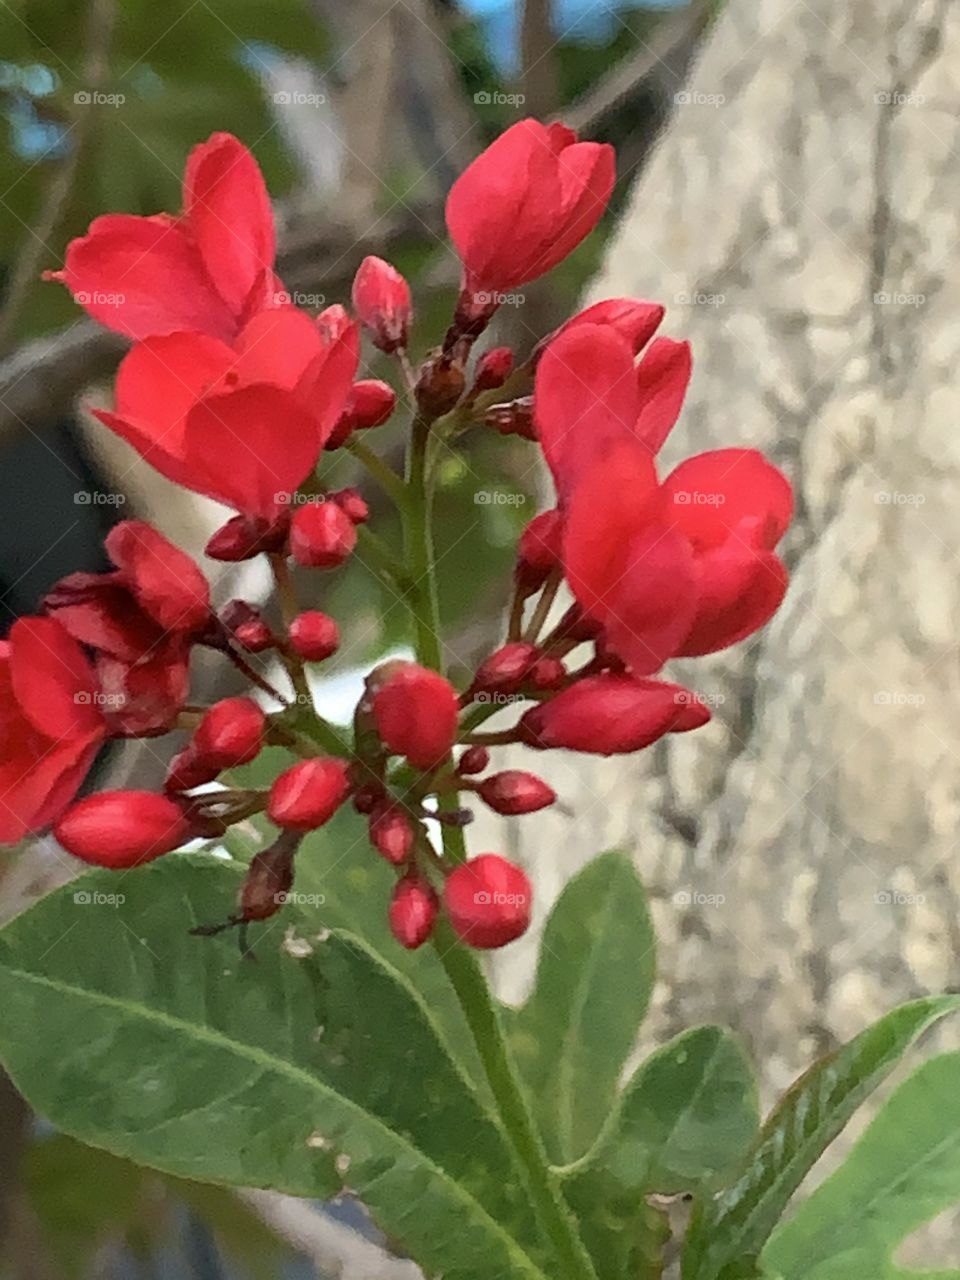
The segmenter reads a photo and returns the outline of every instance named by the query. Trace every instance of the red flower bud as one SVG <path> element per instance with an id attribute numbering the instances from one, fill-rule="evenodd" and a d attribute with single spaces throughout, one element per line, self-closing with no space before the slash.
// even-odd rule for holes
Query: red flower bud
<path id="1" fill-rule="evenodd" d="M 373 717 L 381 739 L 390 752 L 404 756 L 417 768 L 428 769 L 441 762 L 448 754 L 456 737 L 459 711 L 456 693 L 448 681 L 435 672 L 412 663 L 400 662 L 393 664 L 385 680 L 375 690 L 372 705 Z"/>
<path id="2" fill-rule="evenodd" d="M 285 515 L 272 522 L 258 518 L 251 518 L 238 515 L 230 519 L 213 534 L 206 544 L 205 552 L 208 557 L 227 562 L 236 562 L 252 558 L 262 553 L 281 550 L 286 540 L 289 518 Z"/>
<path id="3" fill-rule="evenodd" d="M 413 848 L 415 836 L 413 823 L 400 806 L 389 801 L 379 803 L 370 815 L 369 830 L 370 840 L 376 850 L 388 861 L 395 865 L 400 865 L 408 859 Z"/>
<path id="4" fill-rule="evenodd" d="M 428 882 L 414 874 L 403 877 L 396 885 L 389 908 L 389 922 L 392 934 L 402 946 L 410 950 L 416 949 L 424 943 L 431 934 L 439 906 L 437 895 Z"/>
<path id="5" fill-rule="evenodd" d="M 513 370 L 514 358 L 512 350 L 508 347 L 497 347 L 486 351 L 477 362 L 475 373 L 473 391 L 479 393 L 500 387 L 509 377 Z"/>
<path id="6" fill-rule="evenodd" d="M 461 755 L 456 771 L 462 776 L 481 774 L 489 765 L 490 755 L 488 749 L 482 746 L 471 746 Z"/>
<path id="7" fill-rule="evenodd" d="M 170 762 L 165 779 L 164 787 L 167 792 L 188 791 L 214 780 L 219 772 L 219 767 L 208 760 L 198 756 L 191 743 L 175 755 Z"/>
<path id="8" fill-rule="evenodd" d="M 239 646 L 251 653 L 261 653 L 276 646 L 276 638 L 270 626 L 263 619 L 251 619 L 238 625 L 233 632 L 234 638 Z"/>
<path id="9" fill-rule="evenodd" d="M 526 875 L 520 868 L 496 854 L 484 854 L 456 867 L 444 885 L 444 903 L 454 931 L 468 945 L 481 949 L 491 949 L 505 945 L 522 935 L 529 926 L 532 907 L 532 888 Z"/>
<path id="10" fill-rule="evenodd" d="M 533 397 L 525 396 L 503 404 L 492 406 L 487 412 L 484 419 L 485 423 L 503 435 L 516 435 L 531 440 L 537 440 L 537 435 L 534 420 L 534 408 Z"/>
<path id="11" fill-rule="evenodd" d="M 519 641 L 505 644 L 483 661 L 477 670 L 473 687 L 479 690 L 509 692 L 517 690 L 528 678 L 538 658 L 538 651 L 534 645 Z"/>
<path id="12" fill-rule="evenodd" d="M 507 770 L 488 777 L 476 787 L 481 798 L 497 813 L 512 816 L 530 813 L 552 805 L 556 800 L 556 793 L 542 780 L 533 774 L 518 770 Z"/>
<path id="13" fill-rule="evenodd" d="M 328 451 L 341 447 L 355 430 L 371 429 L 383 424 L 393 415 L 397 400 L 396 393 L 390 385 L 380 379 L 364 379 L 354 383 L 344 409 L 324 447 Z"/>
<path id="14" fill-rule="evenodd" d="M 265 714 L 258 704 L 246 697 L 232 697 L 219 701 L 205 713 L 192 739 L 192 746 L 197 756 L 222 770 L 248 763 L 256 757 L 263 745 L 266 722 Z"/>
<path id="15" fill-rule="evenodd" d="M 355 525 L 366 523 L 369 517 L 369 506 L 358 489 L 350 487 L 329 494 L 329 499 L 338 505 Z"/>
<path id="16" fill-rule="evenodd" d="M 327 569 L 333 568 L 344 562 L 355 549 L 357 538 L 354 524 L 336 502 L 312 502 L 297 508 L 292 520 L 290 532 L 290 548 L 295 561 L 304 566 Z"/>
<path id="17" fill-rule="evenodd" d="M 346 764 L 338 759 L 318 757 L 296 763 L 281 774 L 271 788 L 267 810 L 269 818 L 278 826 L 295 830 L 308 831 L 323 825 L 331 818 L 350 793 L 350 785 Z"/>
<path id="18" fill-rule="evenodd" d="M 530 673 L 529 682 L 534 689 L 541 690 L 552 690 L 560 687 L 566 682 L 567 672 L 564 664 L 560 659 L 549 656 L 545 656 L 538 659 Z"/>
<path id="19" fill-rule="evenodd" d="M 650 745 L 668 732 L 684 732 L 701 726 L 710 719 L 710 712 L 697 696 L 681 686 L 662 681 L 611 674 L 601 674 L 580 679 L 547 702 L 532 708 L 523 715 L 518 726 L 519 739 L 528 746 L 542 749 L 561 748 L 605 755 L 633 752 Z"/>
<path id="20" fill-rule="evenodd" d="M 329 616 L 319 611 L 304 611 L 291 622 L 289 629 L 289 639 L 291 647 L 297 655 L 308 661 L 319 662 L 331 656 L 340 645 L 340 633 L 336 622 Z"/>
<path id="21" fill-rule="evenodd" d="M 54 836 L 68 852 L 87 862 L 110 868 L 129 868 L 151 860 L 176 848 L 192 837 L 191 825 L 181 805 L 166 796 L 144 791 L 122 790 L 101 793 L 84 798 L 69 808 L 54 826 Z"/>
<path id="22" fill-rule="evenodd" d="M 353 282 L 352 293 L 353 306 L 360 321 L 371 333 L 376 346 L 384 352 L 391 353 L 407 345 L 408 333 L 412 315 L 411 289 L 403 276 L 390 264 L 378 257 L 368 256 L 361 264 Z"/>

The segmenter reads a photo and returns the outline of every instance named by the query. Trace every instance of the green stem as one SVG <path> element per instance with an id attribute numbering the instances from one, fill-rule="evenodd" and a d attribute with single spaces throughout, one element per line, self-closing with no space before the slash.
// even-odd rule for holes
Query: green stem
<path id="1" fill-rule="evenodd" d="M 556 1275 L 566 1280 L 598 1280 L 553 1173 L 507 1044 L 496 1003 L 474 953 L 454 938 L 448 924 L 442 922 L 434 936 L 434 945 L 469 1026 L 504 1127 L 514 1149 L 536 1217 L 553 1251 L 557 1265 Z M 431 424 L 417 416 L 412 426 L 406 470 L 407 494 L 404 517 L 406 559 L 413 581 L 409 600 L 414 619 L 418 661 L 440 672 L 442 660 L 427 478 L 427 454 Z M 464 862 L 467 856 L 463 828 L 444 827 L 444 861 L 449 865 Z M 442 807 L 456 807 L 458 797 L 455 785 L 438 799 Z"/>
<path id="2" fill-rule="evenodd" d="M 383 490 L 400 509 L 406 504 L 407 494 L 403 482 L 394 470 L 376 453 L 362 441 L 352 437 L 345 445 L 346 450 L 362 464 Z"/>
<path id="3" fill-rule="evenodd" d="M 571 1213 L 549 1168 L 542 1142 L 533 1120 L 506 1043 L 498 1009 L 477 959 L 472 952 L 454 939 L 448 926 L 443 925 L 435 937 L 435 947 L 468 1023 L 503 1123 L 524 1172 L 526 1187 L 539 1222 L 551 1244 L 559 1266 L 556 1274 L 566 1280 L 597 1280 L 595 1271 L 575 1228 Z"/>

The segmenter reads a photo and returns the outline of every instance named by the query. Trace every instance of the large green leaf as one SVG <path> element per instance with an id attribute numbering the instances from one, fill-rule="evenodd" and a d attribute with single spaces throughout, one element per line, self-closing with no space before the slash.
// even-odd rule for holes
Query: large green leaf
<path id="1" fill-rule="evenodd" d="M 510 1018 L 512 1047 L 535 1105 L 548 1152 L 556 1164 L 568 1164 L 585 1154 L 612 1109 L 619 1079 L 649 1002 L 655 971 L 655 942 L 644 890 L 628 857 L 613 851 L 596 859 L 567 884 L 546 924 L 534 991 L 525 1005 Z"/>
<path id="2" fill-rule="evenodd" d="M 351 934 L 319 934 L 293 907 L 284 918 L 285 927 L 259 939 L 257 963 L 241 960 L 235 938 L 190 937 L 189 927 L 221 918 L 240 881 L 240 868 L 203 855 L 171 855 L 131 874 L 96 871 L 47 897 L 0 931 L 0 1056 L 12 1078 L 37 1111 L 72 1136 L 151 1167 L 192 1179 L 283 1189 L 299 1195 L 322 1196 L 347 1187 L 360 1197 L 389 1236 L 401 1241 L 428 1273 L 442 1272 L 446 1280 L 545 1280 L 519 1239 L 536 1252 L 539 1243 L 502 1133 L 446 1053 L 423 1001 L 412 987 Z"/>
<path id="3" fill-rule="evenodd" d="M 894 1067 L 910 1044 L 932 1023 L 960 1007 L 960 996 L 940 996 L 917 1000 L 892 1011 L 847 1044 L 819 1061 L 790 1088 L 768 1119 L 737 1180 L 717 1197 L 702 1202 L 687 1238 L 683 1262 L 683 1280 L 736 1280 L 756 1274 L 756 1259 L 803 1178 L 861 1104 Z"/>
<path id="4" fill-rule="evenodd" d="M 594 1148 L 583 1160 L 565 1170 L 564 1190 L 578 1217 L 599 1275 L 637 1275 L 656 1240 L 658 1221 L 643 1199 L 649 1192 L 672 1193 L 696 1191 L 736 1165 L 756 1135 L 758 1124 L 756 1089 L 750 1065 L 735 1038 L 718 1027 L 702 1027 L 687 1031 L 652 1054 L 636 1071 Z"/>
<path id="5" fill-rule="evenodd" d="M 792 1219 L 774 1233 L 763 1253 L 762 1262 L 782 1280 L 902 1280 L 932 1274 L 907 1271 L 895 1265 L 891 1257 L 902 1240 L 940 1212 L 960 1202 L 960 1052 L 936 1057 L 920 1067 L 890 1098 L 840 1168 L 801 1205 Z M 941 1277 L 960 1280 L 960 1270 L 940 1273 Z"/>

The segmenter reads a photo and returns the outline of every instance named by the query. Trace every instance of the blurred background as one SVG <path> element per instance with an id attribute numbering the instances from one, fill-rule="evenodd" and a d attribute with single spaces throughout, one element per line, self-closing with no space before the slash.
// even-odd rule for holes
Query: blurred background
<path id="1" fill-rule="evenodd" d="M 440 339 L 455 295 L 458 268 L 443 239 L 443 196 L 454 176 L 503 127 L 526 114 L 561 118 L 618 150 L 618 185 L 607 220 L 558 271 L 500 310 L 491 340 L 524 352 L 576 305 L 622 294 L 659 299 L 669 308 L 663 332 L 693 340 L 694 382 L 665 460 L 724 445 L 757 445 L 791 474 L 798 514 L 786 548 L 793 584 L 778 618 L 750 643 L 669 671 L 710 702 L 712 725 L 627 760 L 537 757 L 566 806 L 524 822 L 477 814 L 471 847 L 503 850 L 526 865 L 537 883 L 537 926 L 565 880 L 601 848 L 631 849 L 649 891 L 658 933 L 660 981 L 644 1037 L 653 1043 L 701 1020 L 735 1026 L 756 1053 L 767 1101 L 815 1057 L 904 998 L 960 986 L 958 559 L 960 548 L 960 10 L 948 0 L 728 0 L 645 7 L 615 0 L 64 0 L 0 0 L 0 511 L 0 626 L 4 629 L 62 574 L 102 566 L 100 539 L 113 519 L 143 515 L 196 554 L 224 513 L 165 484 L 89 419 L 87 407 L 106 403 L 122 344 L 88 324 L 60 287 L 38 283 L 97 212 L 175 210 L 186 152 L 213 130 L 230 129 L 251 146 L 267 174 L 281 231 L 281 277 L 308 309 L 348 300 L 351 277 L 365 253 L 386 255 L 411 278 L 419 303 L 414 355 Z M 410 1280 L 418 1273 L 371 1235 L 356 1204 L 313 1207 L 274 1195 L 193 1186 L 133 1167 L 50 1132 L 0 1083 L 0 1278 L 304 1277 Z M 542 489 L 528 446 L 473 433 L 441 474 L 438 535 L 447 655 L 465 669 L 498 635 L 514 541 Z M 407 644 L 403 608 L 357 564 L 305 589 L 347 629 L 323 689 L 327 707 L 348 706 L 358 667 Z M 323 921 L 382 937 L 380 872 L 344 818 L 311 842 L 303 889 L 326 894 Z M 56 849 L 41 841 L 1 864 L 0 913 L 6 917 L 71 873 Z M 102 777 L 156 782 L 165 764 L 159 745 L 114 751 L 101 764 Z M 501 993 L 518 999 L 530 982 L 538 928 L 493 962 Z M 218 597 L 265 598 L 267 584 L 252 567 L 216 581 Z M 957 1264 L 956 1233 L 945 1232 L 940 1256 Z M 403 443 L 384 429 L 375 444 L 389 454 Z M 336 485 L 354 482 L 348 459 L 330 477 Z M 377 376 L 391 376 L 367 350 L 364 364 Z"/>
<path id="2" fill-rule="evenodd" d="M 297 302 L 313 311 L 349 299 L 351 277 L 366 253 L 387 255 L 411 280 L 419 306 L 414 355 L 420 356 L 443 336 L 456 293 L 459 272 L 444 240 L 443 200 L 454 177 L 501 129 L 525 115 L 567 118 L 587 137 L 616 142 L 622 169 L 609 222 L 560 269 L 502 315 L 495 339 L 526 349 L 568 313 L 599 263 L 614 219 L 672 105 L 712 6 L 650 6 L 582 0 L 167 0 L 8 0 L 0 15 L 0 633 L 67 572 L 105 568 L 101 538 L 115 519 L 146 516 L 196 555 L 224 512 L 167 484 L 88 417 L 87 406 L 109 402 L 111 377 L 124 345 L 86 320 L 64 289 L 40 281 L 41 272 L 61 266 L 65 245 L 100 212 L 177 210 L 181 170 L 189 149 L 216 129 L 234 132 L 254 150 L 276 202 L 283 279 Z M 0 1085 L 0 1274 L 7 1280 L 198 1277 L 401 1277 L 417 1271 L 363 1242 L 370 1229 L 355 1206 L 328 1206 L 323 1215 L 280 1198 L 188 1184 L 135 1167 L 46 1130 L 5 1082 Z M 516 534 L 534 510 L 536 480 L 528 451 L 496 440 L 469 440 L 467 461 L 450 457 L 440 492 L 442 594 L 453 645 L 465 664 L 490 636 L 507 587 Z M 406 642 L 406 611 L 357 564 L 325 584 L 317 601 L 348 626 L 332 680 Z M 47 841 L 0 867 L 0 911 L 6 917 L 70 872 Z M 143 752 L 116 749 L 100 762 L 100 775 L 156 781 L 164 767 L 164 743 Z M 263 596 L 268 587 L 251 568 L 239 576 L 207 561 L 219 598 Z M 476 493 L 505 489 L 511 503 L 477 502 Z M 393 378 L 370 349 L 364 356 L 372 374 Z M 403 442 L 380 431 L 377 447 L 399 453 Z M 349 459 L 335 477 L 339 484 L 355 480 Z"/>

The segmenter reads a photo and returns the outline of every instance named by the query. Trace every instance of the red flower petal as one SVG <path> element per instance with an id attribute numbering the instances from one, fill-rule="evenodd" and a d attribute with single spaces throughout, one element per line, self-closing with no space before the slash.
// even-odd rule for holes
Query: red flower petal
<path id="1" fill-rule="evenodd" d="M 96 681 L 91 667 L 78 643 L 53 619 L 31 617 L 18 619 L 10 631 L 10 668 L 14 693 L 24 713 L 37 730 L 52 739 L 79 739 L 102 735 L 104 724 L 96 703 Z"/>
<path id="2" fill-rule="evenodd" d="M 635 433 L 654 453 L 658 452 L 678 419 L 692 371 L 692 359 L 689 342 L 677 342 L 668 338 L 658 338 L 651 345 L 639 363 L 636 373 L 641 408 L 634 427 Z"/>
<path id="3" fill-rule="evenodd" d="M 264 271 L 272 271 L 275 255 L 275 231 L 271 205 L 261 172 L 252 154 L 238 139 L 227 133 L 214 133 L 206 142 L 194 148 L 187 161 L 184 177 L 184 211 L 210 277 L 233 316 L 240 318 L 249 295 L 263 278 Z"/>
<path id="4" fill-rule="evenodd" d="M 229 340 L 235 332 L 237 322 L 211 281 L 196 245 L 190 240 L 181 223 L 165 217 L 152 218 L 115 214 L 96 218 L 86 235 L 73 240 L 67 248 L 64 271 L 58 274 L 87 313 L 108 328 L 136 339 L 183 330 L 193 330 Z"/>
<path id="5" fill-rule="evenodd" d="M 666 518 L 686 535 L 698 549 L 719 547 L 747 520 L 759 521 L 758 546 L 772 549 L 784 534 L 792 515 L 793 505 L 792 489 L 785 476 L 756 449 L 729 448 L 701 453 L 683 462 L 668 476 L 663 485 L 664 513 Z"/>

